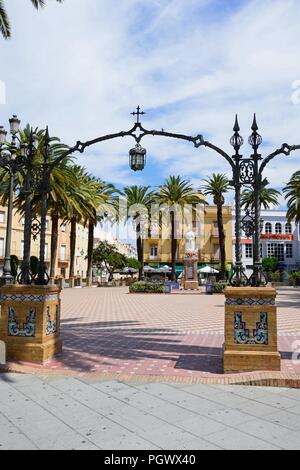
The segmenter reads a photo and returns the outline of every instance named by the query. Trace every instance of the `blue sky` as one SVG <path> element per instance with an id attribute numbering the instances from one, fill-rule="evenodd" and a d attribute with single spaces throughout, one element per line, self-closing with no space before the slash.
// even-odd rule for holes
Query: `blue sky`
<path id="1" fill-rule="evenodd" d="M 0 104 L 0 121 L 5 124 L 12 113 L 17 113 L 23 122 L 42 127 L 48 124 L 53 135 L 60 136 L 65 143 L 72 145 L 79 139 L 84 141 L 107 133 L 130 129 L 132 122 L 131 113 L 138 104 L 147 112 L 143 122 L 145 127 L 161 129 L 193 135 L 201 133 L 208 139 L 230 151 L 229 139 L 232 134 L 235 112 L 239 114 L 242 133 L 247 141 L 254 112 L 256 112 L 264 144 L 263 151 L 268 152 L 286 142 L 291 144 L 300 143 L 300 106 L 292 98 L 292 84 L 300 78 L 300 9 L 298 0 L 117 0 L 66 0 L 62 6 L 51 0 L 42 12 L 36 12 L 26 0 L 5 0 L 13 28 L 13 39 L 7 42 L 0 40 L 0 79 L 6 85 L 6 104 Z M 133 143 L 132 139 L 119 140 L 95 146 L 78 159 L 95 175 L 116 184 L 146 184 L 157 186 L 170 174 L 182 174 L 199 187 L 203 178 L 214 172 L 229 172 L 226 162 L 206 149 L 196 149 L 187 143 L 157 138 L 147 138 L 143 143 L 148 152 L 147 167 L 142 174 L 133 174 L 128 167 L 128 152 Z M 279 159 L 265 172 L 274 187 L 280 188 L 299 167 L 300 157 L 300 153 Z M 243 153 L 249 152 L 249 148 L 245 145 Z"/>

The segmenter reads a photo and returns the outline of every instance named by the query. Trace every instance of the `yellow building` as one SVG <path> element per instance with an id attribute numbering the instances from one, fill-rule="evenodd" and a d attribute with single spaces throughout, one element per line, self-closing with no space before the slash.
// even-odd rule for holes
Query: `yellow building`
<path id="1" fill-rule="evenodd" d="M 64 224 L 60 221 L 59 225 L 58 244 L 56 265 L 55 272 L 55 276 L 69 277 L 70 259 L 70 224 Z M 88 243 L 88 230 L 79 224 L 77 227 L 77 233 L 75 257 L 75 275 L 86 276 L 87 263 L 86 259 Z M 13 215 L 12 230 L 11 254 L 17 256 L 21 265 L 23 257 L 24 235 L 24 218 L 14 211 Z M 0 275 L 3 271 L 5 250 L 7 215 L 7 207 L 0 206 Z M 45 251 L 45 260 L 48 268 L 50 268 L 51 244 L 51 217 L 47 216 L 47 225 Z M 35 256 L 39 259 L 39 251 L 40 237 L 38 235 L 36 240 L 31 239 L 31 256 Z"/>
<path id="2" fill-rule="evenodd" d="M 220 250 L 218 229 L 217 220 L 217 210 L 216 206 L 205 206 L 203 214 L 203 222 L 199 227 L 199 232 L 196 237 L 196 245 L 199 251 L 199 268 L 204 266 L 209 265 L 218 269 L 220 264 Z M 153 267 L 160 267 L 171 263 L 171 242 L 170 238 L 162 240 L 161 238 L 150 238 L 144 241 L 144 249 L 145 263 Z M 224 229 L 226 238 L 225 242 L 226 252 L 226 261 L 229 272 L 231 270 L 233 257 L 232 252 L 232 210 L 230 206 L 223 206 L 223 217 Z M 183 270 L 183 267 L 185 243 L 184 239 L 180 239 L 178 244 L 178 248 L 176 264 L 176 269 L 179 275 Z M 194 222 L 194 229 L 196 225 Z"/>

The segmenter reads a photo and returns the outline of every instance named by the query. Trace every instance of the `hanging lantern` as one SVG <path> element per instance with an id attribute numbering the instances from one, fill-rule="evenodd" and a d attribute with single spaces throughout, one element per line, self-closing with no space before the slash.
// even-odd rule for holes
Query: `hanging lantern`
<path id="1" fill-rule="evenodd" d="M 140 144 L 136 144 L 135 148 L 131 149 L 129 153 L 130 161 L 130 166 L 133 171 L 141 171 L 145 168 L 146 160 L 146 149 L 142 148 Z"/>

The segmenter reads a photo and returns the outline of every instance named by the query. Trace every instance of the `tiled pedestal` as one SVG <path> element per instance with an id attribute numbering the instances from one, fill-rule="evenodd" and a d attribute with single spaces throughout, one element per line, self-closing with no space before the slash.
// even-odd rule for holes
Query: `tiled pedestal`
<path id="1" fill-rule="evenodd" d="M 259 370 L 274 371 L 280 371 L 280 364 L 281 358 L 278 351 L 277 338 L 277 314 L 275 302 L 276 296 L 276 290 L 270 287 L 254 288 L 227 288 L 225 292 L 226 299 L 225 310 L 225 338 L 223 362 L 224 368 L 224 372 L 234 372 Z"/>
<path id="2" fill-rule="evenodd" d="M 23 361 L 37 363 L 43 363 L 52 358 L 62 350 L 62 343 L 60 339 L 60 289 L 56 286 L 5 286 L 0 289 L 0 303 L 1 307 L 0 326 L 0 341 L 5 341 L 7 361 Z"/>

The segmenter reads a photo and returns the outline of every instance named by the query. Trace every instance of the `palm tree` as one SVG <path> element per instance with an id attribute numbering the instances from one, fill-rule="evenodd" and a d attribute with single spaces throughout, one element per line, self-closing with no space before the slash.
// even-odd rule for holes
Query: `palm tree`
<path id="1" fill-rule="evenodd" d="M 201 188 L 204 194 L 204 195 L 208 195 L 213 196 L 213 201 L 217 208 L 217 220 L 219 236 L 220 251 L 221 263 L 221 270 L 220 274 L 222 279 L 226 280 L 226 251 L 225 244 L 226 236 L 224 231 L 223 216 L 223 206 L 225 202 L 224 194 L 228 192 L 230 188 L 230 183 L 226 175 L 222 174 L 217 174 L 213 173 L 211 177 L 204 180 L 205 184 Z"/>
<path id="2" fill-rule="evenodd" d="M 88 177 L 88 182 L 90 186 L 90 191 L 94 193 L 91 210 L 92 215 L 88 221 L 88 242 L 87 265 L 87 284 L 90 285 L 92 277 L 93 258 L 94 246 L 94 233 L 95 227 L 98 222 L 102 222 L 104 218 L 110 214 L 112 206 L 114 205 L 115 199 L 113 195 L 116 191 L 115 187 L 112 184 L 108 184 L 96 178 Z M 99 214 L 99 209 L 101 210 Z"/>
<path id="3" fill-rule="evenodd" d="M 287 213 L 287 217 L 289 221 L 295 220 L 296 224 L 300 224 L 300 171 L 293 174 L 289 182 L 283 190 L 285 194 L 285 198 L 287 199 L 287 205 L 288 209 Z"/>
<path id="4" fill-rule="evenodd" d="M 69 186 L 67 189 L 68 199 L 69 197 L 68 214 L 65 220 L 69 220 L 71 224 L 70 243 L 70 266 L 69 277 L 74 279 L 75 271 L 75 256 L 77 232 L 77 223 L 81 223 L 86 224 L 89 219 L 93 216 L 93 211 L 95 208 L 93 201 L 94 194 L 91 189 L 91 185 L 88 184 L 90 177 L 84 168 L 78 165 L 72 165 L 69 169 L 72 175 Z"/>
<path id="5" fill-rule="evenodd" d="M 261 181 L 260 187 L 260 201 L 261 205 L 265 210 L 270 208 L 272 205 L 279 206 L 278 196 L 280 195 L 280 192 L 272 188 L 268 188 L 269 183 L 266 178 Z M 255 193 L 253 189 L 242 192 L 241 198 L 241 206 L 246 210 L 253 210 L 255 206 Z"/>
<path id="6" fill-rule="evenodd" d="M 171 254 L 172 272 L 171 277 L 174 282 L 176 279 L 176 257 L 178 246 L 178 241 L 176 237 L 176 226 L 175 207 L 178 206 L 183 209 L 184 206 L 199 203 L 200 199 L 200 195 L 196 194 L 192 186 L 189 181 L 184 179 L 180 176 L 171 176 L 165 181 L 164 185 L 160 189 L 157 196 L 159 204 L 166 204 L 171 209 L 170 213 L 171 235 Z"/>
<path id="7" fill-rule="evenodd" d="M 137 251 L 138 255 L 138 260 L 140 263 L 139 276 L 139 280 L 143 279 L 144 263 L 143 236 L 143 217 L 148 216 L 150 211 L 151 204 L 155 203 L 155 192 L 151 191 L 149 186 L 129 186 L 125 187 L 121 193 L 122 197 L 126 199 L 128 207 L 133 210 L 127 213 L 127 219 L 132 218 L 135 226 L 136 234 Z"/>
<path id="8" fill-rule="evenodd" d="M 0 0 L 0 31 L 2 35 L 5 39 L 7 39 L 11 37 L 11 31 L 9 19 L 5 8 L 4 1 Z M 33 6 L 37 9 L 41 8 L 45 6 L 46 0 L 30 0 Z M 61 3 L 64 1 L 62 0 L 56 0 L 57 2 Z"/>

